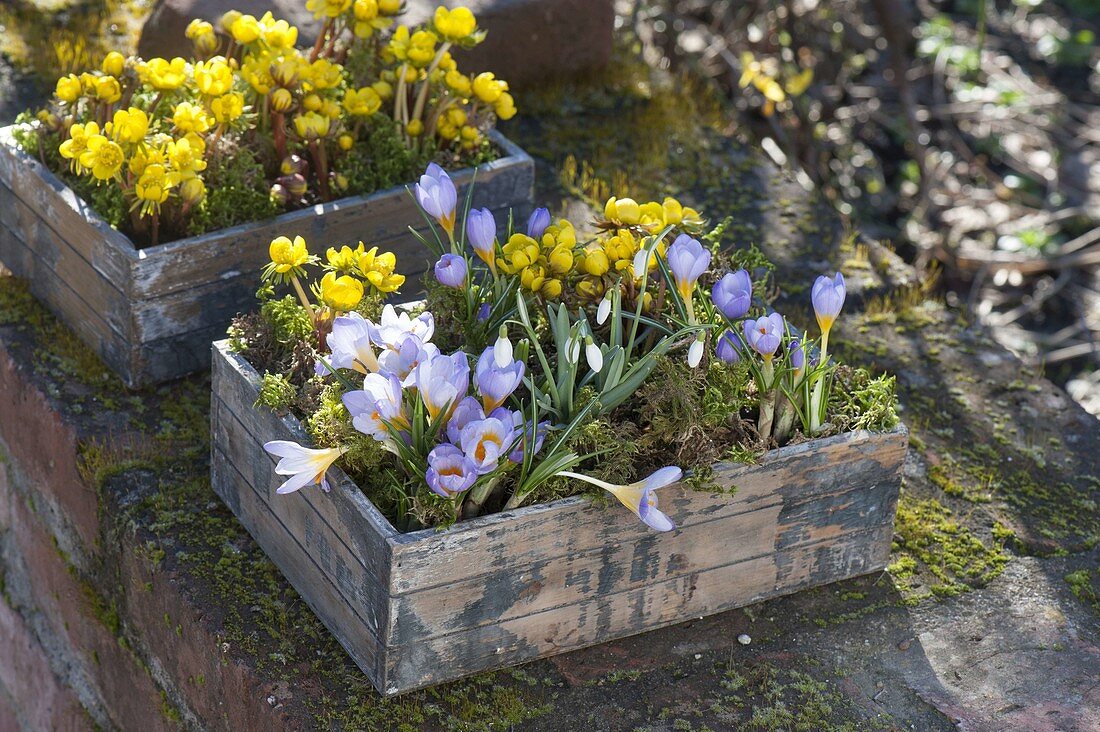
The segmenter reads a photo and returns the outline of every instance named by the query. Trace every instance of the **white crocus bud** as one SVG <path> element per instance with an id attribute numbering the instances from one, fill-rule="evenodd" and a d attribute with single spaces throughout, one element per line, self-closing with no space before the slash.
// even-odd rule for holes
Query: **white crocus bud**
<path id="1" fill-rule="evenodd" d="M 611 298 L 610 293 L 607 293 L 598 305 L 596 316 L 596 321 L 599 325 L 603 325 L 607 320 L 611 311 Z"/>
<path id="2" fill-rule="evenodd" d="M 704 339 L 699 336 L 691 345 L 688 352 L 687 361 L 689 367 L 694 368 L 698 367 L 701 362 L 704 350 Z"/>
<path id="3" fill-rule="evenodd" d="M 603 364 L 603 355 L 598 345 L 594 343 L 591 337 L 587 337 L 585 351 L 587 361 L 592 371 L 598 373 L 602 370 Z"/>
<path id="4" fill-rule="evenodd" d="M 505 368 L 513 362 L 513 348 L 507 334 L 507 327 L 502 325 L 499 330 L 499 334 L 494 346 L 494 361 L 499 368 Z"/>

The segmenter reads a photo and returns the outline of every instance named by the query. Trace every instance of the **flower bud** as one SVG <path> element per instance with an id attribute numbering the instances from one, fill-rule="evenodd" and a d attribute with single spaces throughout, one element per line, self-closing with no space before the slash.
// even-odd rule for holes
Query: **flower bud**
<path id="1" fill-rule="evenodd" d="M 408 123 L 406 128 L 407 134 L 411 137 L 417 137 L 421 135 L 423 131 L 423 124 L 419 119 L 414 119 Z"/>
<path id="2" fill-rule="evenodd" d="M 280 178 L 278 182 L 285 186 L 287 190 L 294 199 L 298 199 L 305 195 L 308 189 L 308 185 L 304 175 L 297 173 Z"/>
<path id="3" fill-rule="evenodd" d="M 230 10 L 223 14 L 219 21 L 219 24 L 222 30 L 227 33 L 231 33 L 232 26 L 242 15 L 241 11 L 234 10 Z"/>
<path id="4" fill-rule="evenodd" d="M 305 173 L 308 168 L 308 164 L 303 158 L 296 154 L 291 154 L 283 159 L 280 164 L 280 171 L 282 175 L 289 176 L 298 173 Z"/>
<path id="5" fill-rule="evenodd" d="M 349 134 L 344 134 L 339 136 L 338 140 L 338 144 L 341 149 L 345 151 L 351 150 L 354 145 L 354 138 Z"/>
<path id="6" fill-rule="evenodd" d="M 270 200 L 277 205 L 282 206 L 286 206 L 289 201 L 290 195 L 285 186 L 279 183 L 276 183 L 271 186 L 269 193 Z"/>
<path id="7" fill-rule="evenodd" d="M 196 176 L 183 180 L 179 187 L 179 194 L 182 201 L 189 205 L 196 205 L 202 201 L 205 196 L 206 189 L 203 180 Z"/>
<path id="8" fill-rule="evenodd" d="M 322 108 L 324 103 L 320 96 L 314 93 L 312 93 L 305 96 L 302 103 L 303 108 L 307 110 L 316 112 Z"/>
<path id="9" fill-rule="evenodd" d="M 112 51 L 107 54 L 102 63 L 101 68 L 105 74 L 112 76 L 120 76 L 123 72 L 125 64 L 125 57 L 117 51 Z"/>
<path id="10" fill-rule="evenodd" d="M 293 106 L 293 97 L 290 91 L 284 88 L 277 88 L 271 95 L 271 105 L 274 110 L 278 112 L 286 112 Z"/>

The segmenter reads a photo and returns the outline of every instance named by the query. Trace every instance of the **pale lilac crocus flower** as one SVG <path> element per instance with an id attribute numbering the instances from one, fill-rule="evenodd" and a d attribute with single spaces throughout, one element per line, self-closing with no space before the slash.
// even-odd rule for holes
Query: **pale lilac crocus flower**
<path id="1" fill-rule="evenodd" d="M 533 428 L 531 422 L 524 419 L 522 412 L 516 410 L 513 414 L 513 423 L 515 427 L 515 446 L 508 456 L 509 461 L 519 464 L 523 462 L 526 453 L 525 446 L 530 448 L 532 454 L 536 454 L 541 450 L 550 425 L 547 421 L 540 422 Z"/>
<path id="2" fill-rule="evenodd" d="M 752 283 L 748 271 L 741 269 L 734 272 L 728 273 L 715 283 L 712 289 L 712 300 L 717 309 L 730 320 L 738 319 L 746 315 L 751 305 L 752 295 Z"/>
<path id="3" fill-rule="evenodd" d="M 585 475 L 568 471 L 559 471 L 557 475 L 581 480 L 598 486 L 610 492 L 627 508 L 633 512 L 648 526 L 658 531 L 669 531 L 674 529 L 675 525 L 668 516 L 658 509 L 657 490 L 677 482 L 682 478 L 682 470 L 674 466 L 667 466 L 654 472 L 642 480 L 626 485 L 616 485 Z"/>
<path id="4" fill-rule="evenodd" d="M 525 365 L 519 361 L 513 361 L 502 368 L 497 364 L 495 356 L 495 347 L 487 347 L 478 360 L 475 371 L 477 385 L 486 412 L 490 412 L 500 406 L 519 387 L 525 372 Z"/>
<path id="5" fill-rule="evenodd" d="M 486 415 L 479 401 L 474 396 L 466 396 L 456 406 L 447 422 L 446 431 L 447 438 L 452 444 L 459 445 L 461 438 L 461 431 L 469 422 L 485 419 Z"/>
<path id="6" fill-rule="evenodd" d="M 294 492 L 308 485 L 318 484 L 326 492 L 330 489 L 325 473 L 339 457 L 347 451 L 347 447 L 317 449 L 304 447 L 291 441 L 276 440 L 265 443 L 263 447 L 270 454 L 280 458 L 275 468 L 276 474 L 291 477 L 275 490 L 279 494 L 286 494 Z"/>
<path id="7" fill-rule="evenodd" d="M 763 357 L 765 361 L 770 362 L 779 346 L 785 330 L 784 318 L 776 312 L 756 320 L 746 320 L 743 325 L 745 340 L 749 346 Z"/>
<path id="8" fill-rule="evenodd" d="M 430 312 L 425 312 L 413 319 L 405 309 L 399 312 L 390 303 L 384 306 L 380 320 L 378 324 L 370 324 L 369 328 L 372 340 L 377 346 L 393 350 L 397 350 L 405 340 L 408 334 L 414 335 L 423 343 L 428 343 L 434 333 L 434 318 Z"/>
<path id="9" fill-rule="evenodd" d="M 467 355 L 461 350 L 449 356 L 440 354 L 419 363 L 413 371 L 413 382 L 418 391 L 431 420 L 434 420 L 446 410 L 444 417 L 448 417 L 461 398 L 466 395 L 469 385 L 469 366 Z"/>
<path id="10" fill-rule="evenodd" d="M 383 349 L 378 355 L 379 371 L 395 375 L 401 380 L 402 387 L 408 387 L 412 385 L 411 375 L 416 366 L 422 361 L 426 360 L 438 354 L 440 350 L 432 343 L 424 343 L 416 336 L 412 334 L 408 334 L 393 348 Z"/>
<path id="11" fill-rule="evenodd" d="M 459 289 L 465 287 L 467 272 L 466 260 L 461 255 L 446 253 L 441 256 L 434 266 L 434 275 L 438 282 L 444 286 Z"/>
<path id="12" fill-rule="evenodd" d="M 537 242 L 541 241 L 543 235 L 551 222 L 551 218 L 548 209 L 541 207 L 535 209 L 529 217 L 527 223 L 526 231 L 528 236 Z"/>
<path id="13" fill-rule="evenodd" d="M 446 172 L 437 163 L 430 163 L 427 167 L 425 174 L 420 177 L 419 181 L 415 186 L 415 194 L 417 201 L 427 214 L 437 220 L 449 237 L 453 237 L 457 199 L 457 193 L 454 183 Z"/>
<path id="14" fill-rule="evenodd" d="M 817 278 L 812 289 L 811 298 L 817 321 L 823 334 L 828 333 L 833 325 L 843 306 L 846 294 L 846 287 L 842 274 L 838 271 L 833 278 L 823 275 Z"/>
<path id="15" fill-rule="evenodd" d="M 351 369 L 363 374 L 379 371 L 379 363 L 371 346 L 370 323 L 361 315 L 353 311 L 336 318 L 333 322 L 332 329 L 326 339 L 330 352 L 327 366 L 319 360 L 316 366 L 316 374 L 321 375 L 328 373 L 330 369 Z"/>
<path id="16" fill-rule="evenodd" d="M 719 359 L 726 363 L 733 364 L 739 362 L 741 357 L 740 353 L 744 346 L 742 341 L 738 335 L 731 330 L 727 329 L 719 338 L 716 347 L 716 354 Z"/>
<path id="17" fill-rule="evenodd" d="M 690 305 L 693 291 L 697 281 L 710 265 L 711 259 L 711 253 L 697 240 L 685 234 L 680 234 L 668 249 L 666 256 L 668 264 L 678 291 L 690 310 Z"/>
<path id="18" fill-rule="evenodd" d="M 470 488 L 477 479 L 478 473 L 474 464 L 458 447 L 447 443 L 442 443 L 431 450 L 427 457 L 428 467 L 425 474 L 425 480 L 431 490 L 442 497 L 449 498 Z"/>
<path id="19" fill-rule="evenodd" d="M 478 322 L 484 322 L 488 320 L 491 314 L 491 306 L 487 303 L 483 303 L 478 307 L 477 318 Z"/>
<path id="20" fill-rule="evenodd" d="M 472 461 L 478 473 L 484 475 L 496 469 L 511 447 L 513 439 L 513 428 L 510 419 L 507 424 L 503 420 L 491 417 L 485 419 L 472 421 L 465 425 L 461 432 L 460 445 L 466 457 Z"/>
<path id="21" fill-rule="evenodd" d="M 343 395 L 342 401 L 352 419 L 352 424 L 355 429 L 385 444 L 389 443 L 408 427 L 408 419 L 405 413 L 401 383 L 396 375 L 376 373 L 365 376 L 362 390 L 349 391 Z"/>
<path id="22" fill-rule="evenodd" d="M 467 236 L 475 253 L 489 266 L 491 272 L 496 273 L 495 254 L 495 246 L 497 230 L 495 219 L 491 211 L 485 207 L 481 209 L 472 209 L 468 214 L 466 226 Z"/>

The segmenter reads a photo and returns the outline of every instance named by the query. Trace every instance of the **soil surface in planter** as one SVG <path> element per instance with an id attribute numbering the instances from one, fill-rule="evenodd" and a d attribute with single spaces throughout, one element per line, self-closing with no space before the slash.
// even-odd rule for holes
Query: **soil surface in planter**
<path id="1" fill-rule="evenodd" d="M 751 724 L 761 728 L 950 730 L 960 721 L 980 729 L 1090 728 L 1098 704 L 1095 672 L 1100 654 L 1100 438 L 1094 421 L 1036 371 L 1025 368 L 982 330 L 914 285 L 916 277 L 885 246 L 847 246 L 833 217 L 795 182 L 708 125 L 689 83 L 667 96 L 647 94 L 618 76 L 548 91 L 547 102 L 503 131 L 540 158 L 540 179 L 565 210 L 584 212 L 584 202 L 549 182 L 564 179 L 574 191 L 623 175 L 629 153 L 654 169 L 631 169 L 630 180 L 642 192 L 656 180 L 694 191 L 701 207 L 730 213 L 746 240 L 759 240 L 791 283 L 835 266 L 857 272 L 837 339 L 851 361 L 897 373 L 911 446 L 890 571 L 498 673 L 383 701 L 210 490 L 207 465 L 208 381 L 197 377 L 128 397 L 85 349 L 12 282 L 0 279 L 0 433 L 6 455 L 0 468 L 0 633 L 19 642 L 20 661 L 41 670 L 36 686 L 0 661 L 0 727 L 49 693 L 55 708 L 107 726 L 138 719 L 146 729 L 170 729 L 182 722 L 212 728 L 511 729 L 562 732 L 578 729 L 732 729 Z M 807 292 L 787 292 L 783 311 L 808 323 Z M 577 171 L 589 162 L 588 185 Z"/>

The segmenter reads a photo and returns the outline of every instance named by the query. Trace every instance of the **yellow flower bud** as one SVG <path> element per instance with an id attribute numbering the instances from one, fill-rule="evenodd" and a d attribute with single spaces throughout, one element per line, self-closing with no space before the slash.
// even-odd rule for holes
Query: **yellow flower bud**
<path id="1" fill-rule="evenodd" d="M 125 57 L 120 53 L 116 51 L 112 51 L 107 54 L 102 63 L 101 68 L 104 73 L 111 76 L 120 76 L 123 72 L 125 64 Z"/>
<path id="2" fill-rule="evenodd" d="M 422 121 L 418 119 L 414 119 L 407 124 L 406 131 L 410 137 L 419 137 L 423 132 L 423 125 Z"/>
<path id="3" fill-rule="evenodd" d="M 143 81 L 149 84 L 159 91 L 166 91 L 176 89 L 183 85 L 187 78 L 186 67 L 186 61 L 182 58 L 177 57 L 169 61 L 162 58 L 153 58 L 143 64 L 139 67 L 139 73 Z"/>
<path id="4" fill-rule="evenodd" d="M 378 0 L 378 4 L 379 12 L 385 15 L 393 16 L 399 13 L 401 6 L 401 0 Z"/>
<path id="5" fill-rule="evenodd" d="M 340 148 L 345 151 L 349 151 L 353 148 L 355 140 L 350 134 L 344 134 L 339 136 L 337 141 Z"/>
<path id="6" fill-rule="evenodd" d="M 121 87 L 119 82 L 114 76 L 105 76 L 96 78 L 95 85 L 95 93 L 98 99 L 109 104 L 116 102 L 121 98 Z"/>
<path id="7" fill-rule="evenodd" d="M 81 95 L 83 91 L 83 85 L 79 77 L 72 74 L 59 78 L 56 86 L 55 93 L 59 100 L 70 104 L 76 101 Z"/>
<path id="8" fill-rule="evenodd" d="M 272 109 L 278 112 L 285 112 L 291 108 L 293 104 L 293 96 L 289 90 L 284 88 L 278 88 L 271 93 L 271 105 Z"/>
<path id="9" fill-rule="evenodd" d="M 640 221 L 641 213 L 640 207 L 636 201 L 630 198 L 617 199 L 613 196 L 608 201 L 605 206 L 605 217 L 610 221 L 632 226 Z"/>
<path id="10" fill-rule="evenodd" d="M 476 31 L 476 20 L 470 9 L 463 7 L 458 7 L 450 11 L 441 5 L 435 10 L 434 19 L 435 30 L 445 39 L 451 41 L 458 41 L 466 38 Z"/>
<path id="11" fill-rule="evenodd" d="M 516 109 L 513 97 L 509 93 L 505 92 L 500 97 L 494 105 L 494 112 L 500 120 L 505 121 L 510 119 L 516 115 Z"/>
<path id="12" fill-rule="evenodd" d="M 380 80 L 372 84 L 371 87 L 384 102 L 393 98 L 394 92 L 393 86 L 388 81 Z"/>
<path id="13" fill-rule="evenodd" d="M 592 276 L 602 276 L 610 269 L 610 263 L 606 252 L 597 245 L 593 244 L 588 246 L 584 252 L 583 261 L 581 265 L 583 271 Z"/>
<path id="14" fill-rule="evenodd" d="M 540 288 L 540 294 L 547 299 L 555 299 L 560 297 L 563 288 L 561 279 L 547 279 L 542 284 Z"/>
<path id="15" fill-rule="evenodd" d="M 259 39 L 261 35 L 261 26 L 254 16 L 247 14 L 243 14 L 236 18 L 230 26 L 229 31 L 233 38 L 240 44 L 249 44 Z"/>
<path id="16" fill-rule="evenodd" d="M 604 294 L 604 285 L 602 279 L 595 277 L 586 277 L 577 282 L 576 287 L 576 292 L 582 297 L 593 301 L 602 298 Z"/>
<path id="17" fill-rule="evenodd" d="M 302 102 L 302 105 L 305 110 L 312 112 L 318 112 L 322 107 L 324 102 L 320 96 L 314 92 L 305 96 Z"/>
<path id="18" fill-rule="evenodd" d="M 339 272 L 344 274 L 352 272 L 358 266 L 359 258 L 365 253 L 363 243 L 361 241 L 355 250 L 344 244 L 339 250 L 334 247 L 329 247 L 326 251 L 326 258 L 330 267 Z"/>
<path id="19" fill-rule="evenodd" d="M 683 221 L 684 215 L 684 209 L 680 203 L 675 199 L 670 197 L 666 197 L 662 205 L 664 217 L 664 221 L 666 225 L 678 225 Z"/>
<path id="20" fill-rule="evenodd" d="M 223 14 L 219 21 L 219 24 L 223 31 L 230 34 L 233 25 L 242 15 L 241 11 L 234 10 L 230 10 Z"/>
<path id="21" fill-rule="evenodd" d="M 477 98 L 486 103 L 492 104 L 499 100 L 502 95 L 508 90 L 508 86 L 506 82 L 497 80 L 492 72 L 483 72 L 475 77 L 472 83 L 472 89 Z"/>
<path id="22" fill-rule="evenodd" d="M 548 258 L 548 262 L 550 271 L 556 274 L 564 274 L 569 272 L 573 265 L 574 256 L 570 248 L 563 246 L 558 246 L 552 250 Z"/>
<path id="23" fill-rule="evenodd" d="M 320 285 L 322 302 L 334 310 L 342 312 L 353 310 L 361 301 L 364 293 L 363 282 L 348 275 L 337 276 L 336 272 L 327 272 L 322 279 Z"/>
<path id="24" fill-rule="evenodd" d="M 206 189 L 203 180 L 197 176 L 193 176 L 182 181 L 179 188 L 179 194 L 182 201 L 189 205 L 193 206 L 199 204 L 205 196 Z"/>

